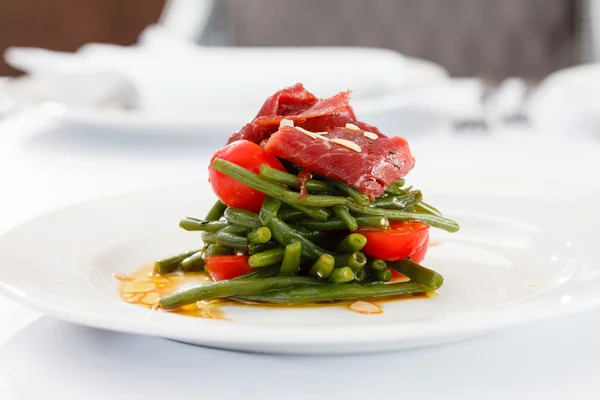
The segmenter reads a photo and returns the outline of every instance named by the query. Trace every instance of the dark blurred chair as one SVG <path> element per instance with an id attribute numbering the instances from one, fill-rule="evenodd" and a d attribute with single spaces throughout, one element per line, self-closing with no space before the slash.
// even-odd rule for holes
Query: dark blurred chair
<path id="1" fill-rule="evenodd" d="M 0 0 L 0 55 L 8 46 L 28 46 L 48 48 L 54 50 L 73 51 L 85 43 L 92 42 L 100 42 L 120 44 L 124 45 L 134 43 L 143 28 L 158 19 L 165 0 L 18 0 Z M 17 71 L 9 67 L 0 58 L 0 76 L 17 74 Z"/>
<path id="2" fill-rule="evenodd" d="M 452 75 L 465 76 L 475 75 L 498 79 L 508 76 L 520 76 L 533 79 L 538 79 L 557 69 L 576 63 L 579 59 L 578 2 L 574 0 L 320 0 L 221 0 L 219 7 L 227 12 L 226 19 L 232 26 L 227 34 L 235 46 L 268 45 L 278 46 L 341 45 L 375 46 L 394 49 L 406 55 L 428 59 L 447 67 Z"/>
<path id="3" fill-rule="evenodd" d="M 346 46 L 350 45 L 384 47 L 396 50 L 406 55 L 429 59 L 446 67 L 455 76 L 480 76 L 496 80 L 508 76 L 520 76 L 531 79 L 538 79 L 555 70 L 580 61 L 579 40 L 579 0 L 216 0 L 209 26 L 200 42 L 209 45 L 256 46 Z M 133 43 L 142 29 L 159 18 L 165 0 L 0 0 L 0 51 L 9 46 L 36 46 L 59 50 L 73 50 L 87 42 Z M 0 76 L 16 72 L 0 62 Z"/>

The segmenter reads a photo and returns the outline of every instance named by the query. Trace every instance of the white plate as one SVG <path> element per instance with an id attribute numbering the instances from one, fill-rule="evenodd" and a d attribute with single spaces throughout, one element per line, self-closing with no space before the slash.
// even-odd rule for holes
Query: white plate
<path id="1" fill-rule="evenodd" d="M 31 220 L 5 234 L 0 240 L 0 291 L 13 300 L 57 318 L 98 328 L 164 337 L 195 344 L 240 350 L 282 353 L 358 353 L 429 346 L 471 337 L 498 329 L 544 317 L 553 316 L 599 304 L 600 298 L 600 265 L 595 242 L 593 228 L 599 226 L 598 197 L 578 197 L 576 202 L 544 196 L 503 196 L 500 185 L 494 195 L 429 194 L 428 198 L 462 224 L 462 231 L 453 235 L 435 231 L 432 238 L 442 244 L 431 248 L 425 264 L 445 275 L 445 283 L 436 297 L 386 303 L 381 315 L 360 315 L 341 307 L 284 309 L 272 308 L 227 307 L 224 311 L 232 321 L 199 319 L 149 310 L 125 303 L 119 298 L 113 272 L 131 272 L 159 257 L 198 245 L 198 235 L 178 229 L 178 219 L 184 215 L 203 215 L 213 200 L 207 185 L 200 184 L 169 187 L 106 198 L 74 206 Z M 585 218 L 576 216 L 577 209 L 586 209 Z"/>
<path id="2" fill-rule="evenodd" d="M 40 109 L 43 114 L 55 120 L 63 126 L 81 132 L 91 132 L 104 133 L 108 130 L 140 136 L 193 136 L 200 137 L 229 136 L 254 117 L 264 99 L 257 99 L 257 103 L 242 109 L 228 109 L 221 112 L 205 111 L 200 107 L 192 114 L 164 110 L 164 112 L 145 112 L 141 110 L 78 108 L 65 107 L 55 103 L 44 104 Z M 416 59 L 407 59 L 406 81 L 410 83 L 394 93 L 360 99 L 353 99 L 351 103 L 360 119 L 369 121 L 386 131 L 402 126 L 407 132 L 420 131 L 425 132 L 433 130 L 441 124 L 439 115 L 422 104 L 423 97 L 427 96 L 427 91 L 448 80 L 448 74 L 442 67 L 427 61 Z"/>

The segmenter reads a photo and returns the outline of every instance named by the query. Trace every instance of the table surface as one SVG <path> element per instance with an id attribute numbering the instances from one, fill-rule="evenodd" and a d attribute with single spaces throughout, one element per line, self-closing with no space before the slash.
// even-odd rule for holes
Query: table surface
<path id="1" fill-rule="evenodd" d="M 438 347 L 366 356 L 320 357 L 280 356 L 241 353 L 190 346 L 162 339 L 110 332 L 74 325 L 39 315 L 0 296 L 0 399 L 160 399 L 189 396 L 224 399 L 235 398 L 389 398 L 532 399 L 597 399 L 599 390 L 600 356 L 600 310 L 591 310 L 553 320 L 538 322 L 475 339 Z M 206 179 L 206 166 L 211 150 L 222 138 L 194 141 L 129 138 L 125 136 L 104 136 L 60 129 L 34 114 L 26 112 L 0 121 L 0 175 L 3 189 L 0 213 L 0 233 L 32 216 L 85 199 L 168 183 Z M 600 142 L 565 136 L 548 137 L 523 127 L 501 127 L 488 133 L 456 134 L 441 132 L 410 139 L 418 161 L 418 173 L 433 173 L 441 168 L 450 169 L 457 175 L 485 179 L 496 177 L 593 185 L 600 190 L 599 171 Z"/>

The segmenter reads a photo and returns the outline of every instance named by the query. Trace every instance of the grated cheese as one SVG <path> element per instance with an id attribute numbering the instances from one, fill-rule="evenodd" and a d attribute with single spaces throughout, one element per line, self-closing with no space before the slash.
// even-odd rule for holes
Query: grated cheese
<path id="1" fill-rule="evenodd" d="M 370 139 L 374 140 L 378 139 L 378 136 L 374 133 L 366 131 L 362 134 L 366 137 Z"/>
<path id="2" fill-rule="evenodd" d="M 353 311 L 364 314 L 377 314 L 382 313 L 382 311 L 380 307 L 375 304 L 363 301 L 357 301 L 351 304 L 350 304 L 349 308 Z"/>
<path id="3" fill-rule="evenodd" d="M 345 128 L 346 126 L 346 129 L 354 131 L 359 131 L 360 129 L 359 127 L 351 123 L 346 123 Z"/>
<path id="4" fill-rule="evenodd" d="M 295 127 L 296 129 L 310 137 L 314 139 L 329 140 L 321 135 L 327 134 L 327 132 L 317 132 L 319 133 L 312 132 L 300 127 Z"/>
<path id="5" fill-rule="evenodd" d="M 294 122 L 291 120 L 286 119 L 282 119 L 280 122 L 279 127 L 283 127 L 285 126 L 290 127 L 294 127 Z"/>
<path id="6" fill-rule="evenodd" d="M 360 146 L 354 142 L 344 139 L 334 138 L 336 139 L 330 139 L 331 142 L 341 145 L 347 148 L 357 152 L 361 152 L 362 150 Z"/>

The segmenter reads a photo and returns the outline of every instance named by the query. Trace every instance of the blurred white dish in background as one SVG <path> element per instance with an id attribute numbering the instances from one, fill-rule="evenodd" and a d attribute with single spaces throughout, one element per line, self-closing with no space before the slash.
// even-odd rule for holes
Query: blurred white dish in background
<path id="1" fill-rule="evenodd" d="M 129 274 L 157 258 L 198 245 L 197 236 L 177 228 L 181 215 L 203 215 L 214 201 L 205 183 L 172 186 L 106 198 L 74 206 L 39 217 L 13 229 L 0 238 L 0 292 L 20 303 L 52 316 L 76 323 L 105 329 L 166 337 L 190 343 L 248 351 L 315 354 L 358 353 L 414 348 L 464 339 L 517 324 L 576 311 L 600 304 L 600 265 L 594 230 L 600 222 L 600 211 L 590 206 L 598 201 L 598 196 L 570 188 L 556 196 L 556 186 L 552 185 L 535 193 L 526 181 L 487 179 L 477 186 L 467 179 L 454 179 L 451 191 L 427 192 L 429 198 L 461 223 L 461 231 L 452 235 L 437 231 L 431 233 L 439 245 L 430 249 L 425 264 L 439 272 L 446 278 L 438 297 L 387 302 L 381 315 L 361 315 L 340 307 L 306 308 L 270 308 L 226 307 L 223 312 L 233 321 L 200 319 L 152 311 L 125 303 L 119 297 L 114 272 Z M 589 213 L 585 219 L 547 218 L 558 209 L 572 209 L 582 206 L 582 198 Z M 419 180 L 427 186 L 446 179 L 438 174 Z M 466 187 L 467 191 L 456 192 L 456 187 Z"/>
<path id="2" fill-rule="evenodd" d="M 269 92 L 265 95 L 251 94 L 252 89 L 235 89 L 229 95 L 234 96 L 239 92 L 244 92 L 253 105 L 244 110 L 227 106 L 225 97 L 220 107 L 206 107 L 199 105 L 193 113 L 166 108 L 152 112 L 141 109 L 129 109 L 86 107 L 61 107 L 55 104 L 48 107 L 42 107 L 42 112 L 54 118 L 64 126 L 85 131 L 101 131 L 107 129 L 139 135 L 198 135 L 219 135 L 225 137 L 238 130 L 255 116 L 265 99 L 278 89 Z M 424 61 L 407 59 L 408 64 L 414 68 L 409 72 L 417 80 L 428 81 L 431 86 L 425 84 L 419 88 L 409 88 L 401 91 L 360 99 L 353 95 L 351 103 L 359 119 L 366 121 L 391 134 L 398 131 L 403 132 L 423 132 L 436 130 L 444 121 L 435 108 L 427 106 L 428 91 L 445 80 L 445 75 L 436 66 Z M 320 97 L 324 97 L 310 86 L 305 86 Z"/>
<path id="3" fill-rule="evenodd" d="M 49 107 L 43 111 L 65 123 L 78 128 L 107 128 L 148 133 L 186 133 L 197 134 L 234 131 L 254 116 L 266 98 L 276 91 L 295 82 L 301 82 L 312 92 L 323 98 L 348 89 L 353 89 L 352 104 L 361 119 L 392 117 L 394 124 L 402 112 L 411 107 L 419 108 L 416 114 L 424 112 L 417 99 L 422 91 L 447 80 L 447 72 L 441 67 L 429 62 L 407 58 L 391 50 L 368 48 L 330 47 L 308 48 L 258 48 L 202 47 L 183 40 L 161 27 L 154 26 L 146 29 L 140 36 L 138 45 L 129 47 L 101 44 L 87 44 L 75 53 L 62 53 L 39 49 L 13 48 L 6 52 L 5 57 L 8 63 L 29 73 L 30 77 L 46 94 L 42 99 L 55 101 L 64 107 Z M 107 103 L 106 98 L 126 100 L 121 106 L 114 101 Z M 135 110 L 124 110 L 134 105 Z"/>
<path id="4" fill-rule="evenodd" d="M 78 53 L 61 52 L 35 48 L 9 48 L 4 55 L 5 60 L 13 67 L 27 72 L 27 76 L 9 80 L 3 89 L 5 94 L 12 97 L 15 102 L 22 105 L 33 105 L 45 102 L 56 102 L 68 107 L 91 108 L 132 108 L 138 106 L 138 97 L 135 89 L 126 77 L 102 66 Z"/>
<path id="5" fill-rule="evenodd" d="M 534 127 L 539 131 L 546 132 L 569 133 L 575 136 L 587 133 L 597 137 L 600 130 L 600 64 L 584 64 L 555 72 L 543 81 L 532 96 L 528 110 L 530 119 Z"/>

